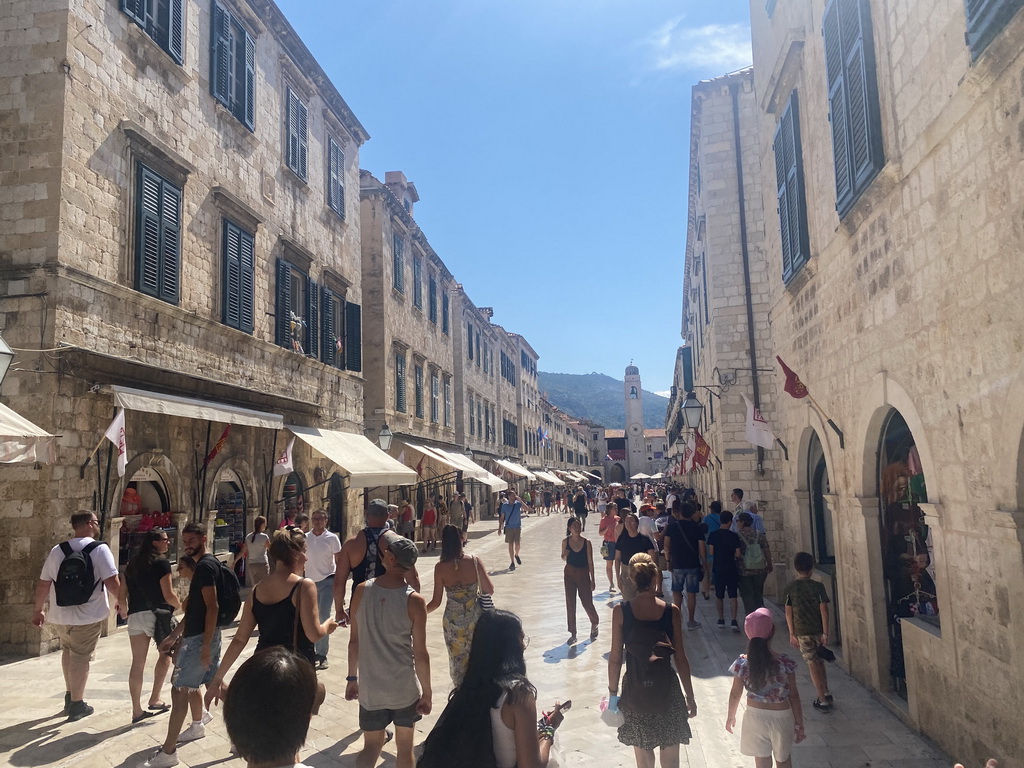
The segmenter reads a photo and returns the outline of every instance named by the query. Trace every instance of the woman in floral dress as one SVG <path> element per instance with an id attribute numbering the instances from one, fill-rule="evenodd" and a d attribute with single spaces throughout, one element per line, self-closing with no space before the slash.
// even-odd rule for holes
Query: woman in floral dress
<path id="1" fill-rule="evenodd" d="M 477 598 L 479 594 L 493 594 L 493 586 L 484 566 L 478 558 L 464 554 L 460 530 L 454 526 L 448 525 L 442 531 L 441 557 L 434 570 L 434 589 L 432 598 L 427 607 L 428 613 L 438 608 L 442 600 L 442 591 L 448 596 L 442 623 L 444 636 L 449 654 L 450 670 L 453 686 L 458 686 L 462 681 L 468 665 L 470 648 L 475 627 L 482 610 Z"/>

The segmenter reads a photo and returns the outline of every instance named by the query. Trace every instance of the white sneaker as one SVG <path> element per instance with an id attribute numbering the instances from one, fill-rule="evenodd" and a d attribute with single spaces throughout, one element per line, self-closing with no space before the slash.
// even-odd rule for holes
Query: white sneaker
<path id="1" fill-rule="evenodd" d="M 165 753 L 163 749 L 159 749 L 146 761 L 141 764 L 139 768 L 171 768 L 179 763 L 177 752 L 169 754 Z"/>
<path id="2" fill-rule="evenodd" d="M 204 725 L 209 724 L 215 718 L 210 711 L 204 709 L 200 722 Z"/>
<path id="3" fill-rule="evenodd" d="M 201 723 L 192 723 L 180 734 L 177 740 L 180 743 L 194 741 L 205 737 L 205 726 Z"/>

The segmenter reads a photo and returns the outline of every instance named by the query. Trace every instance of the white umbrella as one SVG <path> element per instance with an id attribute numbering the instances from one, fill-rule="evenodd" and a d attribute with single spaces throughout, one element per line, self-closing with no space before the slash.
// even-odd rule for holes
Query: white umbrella
<path id="1" fill-rule="evenodd" d="M 665 477 L 666 476 L 662 473 L 660 472 L 650 476 L 650 479 L 661 479 Z"/>
<path id="2" fill-rule="evenodd" d="M 651 479 L 651 476 L 644 473 L 638 473 L 634 475 L 629 479 L 634 480 Z"/>
<path id="3" fill-rule="evenodd" d="M 609 487 L 621 487 L 622 483 L 617 482 L 613 482 L 609 484 Z"/>

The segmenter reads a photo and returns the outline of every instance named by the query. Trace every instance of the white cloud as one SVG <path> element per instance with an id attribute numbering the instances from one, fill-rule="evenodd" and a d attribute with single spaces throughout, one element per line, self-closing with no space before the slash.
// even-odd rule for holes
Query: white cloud
<path id="1" fill-rule="evenodd" d="M 672 395 L 670 390 L 665 390 L 663 391 L 657 391 L 653 393 L 655 394 L 664 397 L 668 398 Z"/>
<path id="2" fill-rule="evenodd" d="M 750 65 L 752 58 L 749 27 L 742 24 L 709 24 L 697 27 L 685 26 L 685 15 L 680 15 L 668 21 L 652 33 L 647 40 L 647 45 L 653 56 L 653 68 L 660 71 L 689 70 L 722 74 Z"/>

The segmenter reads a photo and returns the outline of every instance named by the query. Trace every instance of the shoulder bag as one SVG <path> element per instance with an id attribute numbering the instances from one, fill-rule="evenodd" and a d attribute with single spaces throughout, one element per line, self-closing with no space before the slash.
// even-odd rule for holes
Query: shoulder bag
<path id="1" fill-rule="evenodd" d="M 495 610 L 493 595 L 482 592 L 481 575 L 481 565 L 479 559 L 475 555 L 473 559 L 476 568 L 478 581 L 477 582 L 478 589 L 477 598 L 477 602 L 484 611 Z"/>

